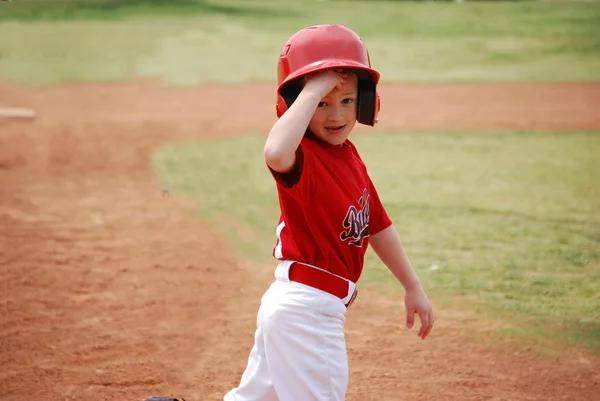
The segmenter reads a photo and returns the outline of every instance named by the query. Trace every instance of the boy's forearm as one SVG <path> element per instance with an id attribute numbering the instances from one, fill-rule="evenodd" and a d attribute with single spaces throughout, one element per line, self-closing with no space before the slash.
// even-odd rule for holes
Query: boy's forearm
<path id="1" fill-rule="evenodd" d="M 295 160 L 295 153 L 306 131 L 308 125 L 321 98 L 319 95 L 306 91 L 302 91 L 291 107 L 273 126 L 267 138 L 264 149 L 265 158 L 270 166 L 278 171 L 287 167 L 291 168 Z"/>
<path id="2" fill-rule="evenodd" d="M 392 273 L 401 283 L 407 291 L 421 286 L 420 281 L 402 245 L 399 237 L 393 225 L 392 225 L 371 237 L 370 244 L 375 252 L 381 260 Z"/>

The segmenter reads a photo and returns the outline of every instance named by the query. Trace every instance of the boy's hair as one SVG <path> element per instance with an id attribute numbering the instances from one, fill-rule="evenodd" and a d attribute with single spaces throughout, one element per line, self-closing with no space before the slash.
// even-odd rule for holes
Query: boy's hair
<path id="1" fill-rule="evenodd" d="M 351 30 L 341 25 L 319 25 L 302 29 L 291 37 L 284 47 L 279 58 L 278 71 L 278 91 L 276 112 L 280 118 L 295 100 L 302 89 L 304 84 L 304 78 L 307 74 L 328 69 L 346 69 L 355 73 L 358 77 L 357 122 L 373 126 L 376 122 L 380 106 L 380 102 L 376 87 L 380 77 L 379 73 L 371 67 L 368 51 L 357 34 Z"/>

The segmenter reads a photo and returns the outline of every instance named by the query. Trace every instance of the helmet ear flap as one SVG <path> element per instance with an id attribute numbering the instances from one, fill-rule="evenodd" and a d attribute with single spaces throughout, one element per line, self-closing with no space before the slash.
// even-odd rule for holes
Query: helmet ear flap
<path id="1" fill-rule="evenodd" d="M 278 96 L 276 109 L 278 117 L 281 117 L 293 103 L 296 99 L 300 93 L 302 89 L 302 83 L 303 77 L 295 80 L 291 81 L 283 86 L 280 90 Z"/>
<path id="2" fill-rule="evenodd" d="M 279 119 L 283 114 L 284 114 L 288 107 L 287 107 L 286 103 L 282 97 L 278 95 L 276 106 L 276 114 Z"/>
<path id="3" fill-rule="evenodd" d="M 373 126 L 376 122 L 377 114 L 379 110 L 379 102 L 380 104 L 379 96 L 377 92 L 375 84 L 371 78 L 360 74 L 358 82 L 357 111 L 357 121 L 362 124 Z"/>

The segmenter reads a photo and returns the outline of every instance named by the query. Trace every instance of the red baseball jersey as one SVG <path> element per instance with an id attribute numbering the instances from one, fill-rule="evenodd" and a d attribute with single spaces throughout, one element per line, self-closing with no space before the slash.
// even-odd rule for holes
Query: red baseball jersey
<path id="1" fill-rule="evenodd" d="M 354 145 L 350 140 L 346 140 L 343 146 L 335 146 L 319 140 L 307 134 L 302 140 L 296 154 L 296 168 L 292 171 L 283 175 L 270 169 L 276 181 L 281 214 L 276 232 L 277 240 L 272 256 L 280 260 L 292 260 L 316 266 L 353 281 L 357 282 L 362 273 L 365 253 L 369 243 L 369 237 L 388 227 L 392 222 L 382 204 L 365 166 Z"/>

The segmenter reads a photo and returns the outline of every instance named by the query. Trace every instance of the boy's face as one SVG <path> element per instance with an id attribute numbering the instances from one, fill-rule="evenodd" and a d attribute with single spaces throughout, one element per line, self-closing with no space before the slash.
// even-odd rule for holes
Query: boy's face
<path id="1" fill-rule="evenodd" d="M 333 145 L 341 145 L 349 135 L 353 128 L 357 120 L 357 107 L 356 103 L 357 99 L 358 81 L 356 73 L 350 72 L 346 81 L 341 87 L 341 90 L 336 87 L 326 96 L 322 98 L 308 126 L 309 130 L 320 139 Z"/>

